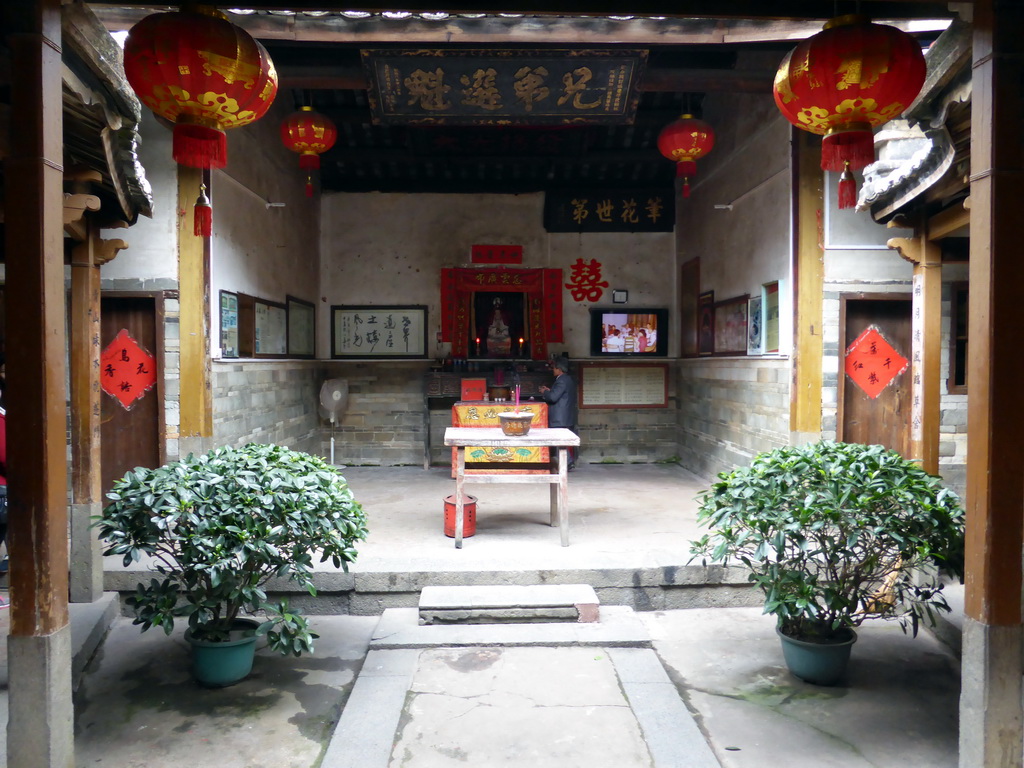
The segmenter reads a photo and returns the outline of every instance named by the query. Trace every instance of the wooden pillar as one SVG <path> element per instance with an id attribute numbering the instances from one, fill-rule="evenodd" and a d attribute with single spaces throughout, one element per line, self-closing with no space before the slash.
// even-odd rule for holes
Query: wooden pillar
<path id="1" fill-rule="evenodd" d="M 123 240 L 101 241 L 98 229 L 90 224 L 87 217 L 83 219 L 84 239 L 72 249 L 70 347 L 72 488 L 71 523 L 71 545 L 69 593 L 72 602 L 91 602 L 99 598 L 103 591 L 102 547 L 91 524 L 92 518 L 101 512 L 103 504 L 101 481 L 100 292 L 100 267 L 112 259 L 118 250 L 127 247 Z M 67 209 L 64 222 L 67 227 Z"/>
<path id="2" fill-rule="evenodd" d="M 891 238 L 887 244 L 898 251 L 902 257 L 914 265 L 912 298 L 911 411 L 910 459 L 916 461 L 929 473 L 938 474 L 938 452 L 940 429 L 940 387 L 941 351 L 941 281 L 942 277 L 941 248 L 935 243 L 929 241 L 920 229 L 914 238 Z"/>
<path id="3" fill-rule="evenodd" d="M 7 406 L 8 434 L 17 438 L 16 450 L 9 451 L 9 539 L 11 550 L 11 624 L 8 642 L 9 698 L 7 765 L 12 767 L 73 766 L 73 723 L 68 586 L 65 358 L 66 353 L 63 230 L 61 0 L 27 0 L 6 5 L 2 12 L 12 57 L 11 115 L 17 115 L 18 129 L 10 132 L 11 150 L 5 161 L 5 202 L 7 310 L 18 328 L 7 340 Z"/>
<path id="4" fill-rule="evenodd" d="M 823 199 L 823 173 L 820 168 L 820 141 L 809 133 L 793 128 L 793 149 L 796 222 L 794 248 L 794 341 L 790 419 L 791 440 L 795 443 L 814 441 L 821 438 L 823 342 L 822 328 L 824 275 L 821 218 Z"/>
<path id="5" fill-rule="evenodd" d="M 206 447 L 201 439 L 212 437 L 212 393 L 209 346 L 208 261 L 208 240 L 193 235 L 192 210 L 203 180 L 203 170 L 178 166 L 178 193 L 179 207 L 188 213 L 178 219 L 182 224 L 178 234 L 179 252 L 180 337 L 180 438 L 186 442 L 180 453 L 184 454 L 191 450 L 203 451 Z"/>
<path id="6" fill-rule="evenodd" d="M 1024 3 L 979 0 L 974 5 L 971 155 L 970 290 L 969 316 L 966 583 L 960 724 L 960 766 L 1013 768 L 1022 764 L 1022 562 L 1024 503 L 1024 401 L 1019 394 L 1024 375 L 1024 324 L 1020 319 L 1020 286 L 1024 284 L 1024 264 L 1019 248 L 1024 239 L 1024 218 L 1020 212 L 1020 192 L 1024 185 L 1020 130 L 1024 120 L 1024 57 L 1020 31 L 1024 26 Z"/>

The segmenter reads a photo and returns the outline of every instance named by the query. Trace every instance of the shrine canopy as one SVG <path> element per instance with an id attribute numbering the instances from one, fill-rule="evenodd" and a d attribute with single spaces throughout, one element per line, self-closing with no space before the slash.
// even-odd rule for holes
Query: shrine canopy
<path id="1" fill-rule="evenodd" d="M 526 346 L 530 359 L 543 360 L 547 358 L 547 344 L 563 342 L 562 305 L 562 269 L 449 268 L 441 270 L 441 340 L 452 344 L 452 357 L 461 358 L 468 356 L 470 348 L 472 313 L 471 308 L 473 295 L 479 291 L 519 293 L 524 295 L 527 307 Z"/>

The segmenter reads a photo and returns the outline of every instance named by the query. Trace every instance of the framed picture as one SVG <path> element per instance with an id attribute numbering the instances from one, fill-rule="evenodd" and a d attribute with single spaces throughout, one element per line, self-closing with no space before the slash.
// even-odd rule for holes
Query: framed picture
<path id="1" fill-rule="evenodd" d="M 237 294 L 221 290 L 220 295 L 220 345 L 222 358 L 239 358 L 239 300 Z"/>
<path id="2" fill-rule="evenodd" d="M 763 321 L 763 296 L 749 298 L 747 314 L 747 355 L 758 355 L 763 354 L 764 346 Z"/>
<path id="3" fill-rule="evenodd" d="M 698 355 L 710 355 L 715 353 L 715 323 L 714 300 L 714 291 L 707 291 L 699 294 L 697 307 L 698 327 Z"/>
<path id="4" fill-rule="evenodd" d="M 423 305 L 398 306 L 354 305 L 331 306 L 331 340 L 332 358 L 427 358 L 427 307 Z"/>
<path id="5" fill-rule="evenodd" d="M 740 296 L 721 301 L 714 304 L 714 355 L 747 355 L 747 315 L 749 295 Z"/>
<path id="6" fill-rule="evenodd" d="M 285 304 L 262 299 L 254 298 L 253 302 L 254 316 L 254 357 L 273 357 L 278 358 L 287 356 L 287 308 Z"/>
<path id="7" fill-rule="evenodd" d="M 315 306 L 312 302 L 308 302 L 291 296 L 286 296 L 287 312 L 287 353 L 290 357 L 303 358 L 312 358 L 315 354 Z"/>

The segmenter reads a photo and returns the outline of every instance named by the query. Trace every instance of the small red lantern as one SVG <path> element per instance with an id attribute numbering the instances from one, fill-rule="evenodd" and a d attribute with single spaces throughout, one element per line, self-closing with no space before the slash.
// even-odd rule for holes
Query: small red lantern
<path id="1" fill-rule="evenodd" d="M 696 175 L 696 160 L 710 152 L 714 146 L 715 136 L 713 129 L 709 124 L 688 114 L 683 114 L 678 120 L 665 126 L 661 131 L 658 138 L 658 149 L 667 158 L 677 163 L 677 177 L 683 177 L 682 196 L 688 198 L 690 195 L 689 179 Z"/>
<path id="2" fill-rule="evenodd" d="M 158 115 L 174 123 L 173 157 L 179 164 L 199 168 L 225 167 L 227 160 L 226 130 L 254 122 L 267 112 L 277 92 L 277 74 L 267 51 L 261 44 L 211 6 L 188 4 L 182 11 L 152 14 L 134 25 L 126 38 L 124 50 L 124 69 L 127 80 L 142 102 Z M 203 221 L 202 234 L 209 237 L 211 221 Z"/>
<path id="3" fill-rule="evenodd" d="M 312 106 L 302 106 L 299 111 L 292 114 L 283 121 L 280 131 L 282 141 L 288 149 L 300 153 L 299 164 L 301 168 L 310 172 L 320 168 L 320 155 L 333 147 L 337 138 L 337 130 L 333 122 L 327 117 L 313 111 Z M 306 197 L 312 197 L 313 191 L 311 176 L 307 174 Z"/>
<path id="4" fill-rule="evenodd" d="M 897 117 L 914 101 L 924 82 L 926 67 L 920 45 L 909 35 L 894 27 L 871 23 L 866 16 L 849 15 L 834 18 L 825 24 L 823 31 L 802 42 L 785 57 L 778 70 L 773 87 L 776 104 L 784 116 L 798 128 L 824 136 L 821 169 L 842 172 L 839 189 L 839 208 L 851 208 L 856 203 L 856 186 L 851 170 L 862 168 L 874 161 L 873 128 Z"/>

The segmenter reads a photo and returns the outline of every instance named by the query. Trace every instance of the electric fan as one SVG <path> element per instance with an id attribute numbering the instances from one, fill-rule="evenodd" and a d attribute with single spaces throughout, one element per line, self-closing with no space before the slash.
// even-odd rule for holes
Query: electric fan
<path id="1" fill-rule="evenodd" d="M 329 419 L 331 426 L 330 449 L 330 463 L 334 465 L 335 434 L 334 434 L 336 422 L 346 409 L 348 401 L 348 382 L 343 379 L 328 379 L 322 385 L 319 396 L 320 413 L 322 417 Z"/>

